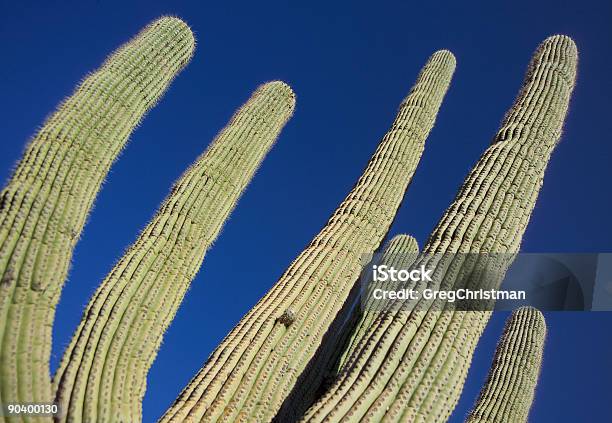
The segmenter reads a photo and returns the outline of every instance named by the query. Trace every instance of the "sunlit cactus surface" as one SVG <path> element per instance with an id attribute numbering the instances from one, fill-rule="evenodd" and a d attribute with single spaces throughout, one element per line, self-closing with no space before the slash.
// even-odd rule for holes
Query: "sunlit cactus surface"
<path id="1" fill-rule="evenodd" d="M 415 238 L 398 234 L 382 247 L 416 169 L 455 69 L 455 57 L 447 50 L 436 51 L 425 64 L 354 187 L 273 286 L 222 341 L 162 417 L 162 422 L 296 422 L 442 422 L 448 419 L 459 398 L 475 347 L 491 314 L 490 309 L 464 310 L 441 300 L 420 300 L 414 309 L 407 310 L 396 303 L 362 306 L 370 292 L 359 285 L 366 255 L 381 251 L 378 262 L 403 268 L 430 267 L 438 288 L 497 288 L 519 249 L 553 150 L 560 137 L 576 75 L 577 49 L 570 37 L 559 35 L 546 39 L 534 53 L 521 90 L 493 140 L 467 177 L 420 253 Z M 288 85 L 278 80 L 261 85 L 178 180 L 154 216 L 100 284 L 90 300 L 53 379 L 50 374 L 51 332 L 55 311 L 77 241 L 106 174 L 133 131 L 193 56 L 196 41 L 189 27 L 179 18 L 162 16 L 109 56 L 100 68 L 85 78 L 36 133 L 0 196 L 0 404 L 57 403 L 61 411 L 54 416 L 0 415 L 0 421 L 140 422 L 146 386 L 164 383 L 146 378 L 165 334 L 206 254 L 295 109 L 296 96 Z M 491 370 L 467 423 L 525 423 L 534 398 L 546 332 L 543 314 L 532 308 L 522 308 L 512 313 L 497 349 Z M 489 253 L 498 254 L 492 274 Z"/>

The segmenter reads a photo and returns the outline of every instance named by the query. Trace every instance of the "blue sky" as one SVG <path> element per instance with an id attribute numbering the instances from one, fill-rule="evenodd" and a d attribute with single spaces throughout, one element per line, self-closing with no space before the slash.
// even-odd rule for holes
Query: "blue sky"
<path id="1" fill-rule="evenodd" d="M 163 14 L 179 15 L 191 25 L 199 41 L 195 58 L 139 128 L 108 177 L 74 256 L 74 263 L 55 321 L 52 366 L 56 366 L 90 294 L 153 214 L 170 187 L 256 86 L 267 80 L 283 79 L 297 92 L 297 110 L 205 260 L 166 338 L 150 374 L 144 406 L 144 421 L 152 421 L 163 412 L 225 334 L 267 290 L 323 224 L 356 180 L 429 54 L 444 47 L 457 55 L 457 70 L 422 159 L 391 233 L 411 233 L 423 244 L 469 170 L 489 142 L 520 86 L 530 55 L 542 39 L 557 32 L 573 36 L 580 50 L 579 77 L 563 137 L 552 159 L 541 194 L 524 240 L 524 252 L 612 252 L 611 197 L 609 191 L 612 158 L 610 105 L 612 65 L 612 5 L 609 1 L 405 2 L 282 2 L 116 1 L 1 2 L 0 47 L 4 61 L 0 69 L 0 108 L 4 141 L 0 142 L 0 180 L 6 180 L 26 141 L 62 98 L 112 51 L 151 20 Z M 542 376 L 531 418 L 537 422 L 602 421 L 609 419 L 612 342 L 608 334 L 612 325 L 612 313 L 547 313 L 549 332 Z M 452 421 L 461 422 L 479 390 L 507 313 L 494 316 L 477 349 L 465 390 Z"/>

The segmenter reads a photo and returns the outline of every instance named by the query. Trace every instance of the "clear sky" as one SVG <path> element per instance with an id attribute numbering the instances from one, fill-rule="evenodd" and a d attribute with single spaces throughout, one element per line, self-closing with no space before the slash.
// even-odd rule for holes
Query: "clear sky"
<path id="1" fill-rule="evenodd" d="M 469 170 L 489 142 L 517 92 L 533 49 L 548 35 L 562 32 L 574 38 L 580 50 L 579 77 L 563 137 L 552 159 L 543 188 L 523 244 L 524 252 L 612 252 L 612 230 L 610 185 L 612 157 L 610 103 L 612 99 L 612 4 L 608 1 L 472 1 L 402 2 L 398 1 L 220 2 L 182 1 L 47 1 L 33 2 L 0 0 L 0 51 L 0 110 L 3 135 L 0 144 L 0 179 L 5 181 L 28 139 L 60 100 L 113 50 L 151 20 L 165 13 L 180 16 L 191 25 L 199 41 L 195 58 L 136 132 L 106 181 L 78 247 L 55 321 L 52 365 L 55 369 L 90 294 L 153 214 L 182 170 L 202 151 L 235 110 L 262 81 L 284 79 L 297 93 L 297 110 L 205 260 L 166 338 L 150 374 L 144 406 L 144 421 L 152 421 L 163 412 L 225 334 L 267 290 L 323 224 L 356 180 L 429 54 L 447 47 L 457 56 L 457 70 L 418 169 L 390 234 L 412 233 L 422 245 Z M 548 313 L 549 334 L 541 379 L 531 417 L 534 422 L 609 421 L 610 381 L 612 377 L 612 313 Z M 452 421 L 460 423 L 478 393 L 507 313 L 495 314 L 477 349 L 465 390 Z"/>

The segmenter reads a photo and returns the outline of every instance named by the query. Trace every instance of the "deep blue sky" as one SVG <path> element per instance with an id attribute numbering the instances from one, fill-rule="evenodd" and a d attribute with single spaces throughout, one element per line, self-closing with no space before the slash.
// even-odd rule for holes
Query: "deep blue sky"
<path id="1" fill-rule="evenodd" d="M 195 58 L 133 136 L 127 149 L 112 169 L 76 251 L 72 270 L 56 316 L 52 364 L 55 368 L 90 294 L 153 214 L 173 182 L 208 143 L 259 83 L 280 78 L 292 85 L 297 94 L 297 110 L 205 260 L 169 332 L 152 369 L 144 405 L 144 418 L 148 423 L 160 415 L 233 325 L 261 297 L 318 230 L 354 183 L 429 54 L 444 47 L 456 54 L 459 65 L 417 172 L 391 233 L 411 232 L 422 244 L 452 198 L 465 175 L 489 142 L 518 89 L 531 53 L 542 39 L 556 32 L 574 37 L 581 52 L 578 82 L 562 141 L 552 159 L 539 200 L 524 241 L 524 252 L 612 252 L 612 230 L 610 185 L 612 159 L 610 101 L 612 97 L 612 7 L 610 1 L 404 2 L 331 1 L 279 2 L 127 1 L 63 1 L 27 2 L 1 0 L 0 27 L 0 110 L 3 136 L 0 145 L 0 179 L 6 181 L 27 140 L 54 107 L 88 71 L 94 70 L 113 49 L 161 14 L 175 14 L 185 19 L 197 34 L 198 46 Z M 538 422 L 608 421 L 612 362 L 612 313 L 548 313 L 549 333 L 542 375 L 531 419 Z M 452 421 L 461 422 L 479 389 L 507 314 L 494 316 L 476 352 L 466 388 Z"/>

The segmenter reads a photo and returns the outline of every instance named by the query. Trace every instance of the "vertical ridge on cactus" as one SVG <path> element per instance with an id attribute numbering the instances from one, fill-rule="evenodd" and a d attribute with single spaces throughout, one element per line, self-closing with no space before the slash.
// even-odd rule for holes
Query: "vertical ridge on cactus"
<path id="1" fill-rule="evenodd" d="M 0 194 L 0 388 L 0 403 L 50 402 L 52 398 L 49 368 L 52 322 L 62 286 L 68 271 L 72 253 L 96 194 L 112 163 L 143 116 L 158 101 L 173 79 L 190 60 L 195 46 L 193 35 L 187 25 L 177 18 L 165 17 L 155 21 L 110 56 L 99 69 L 85 78 L 70 97 L 61 104 L 31 141 L 7 185 Z"/>
<path id="2" fill-rule="evenodd" d="M 484 386 L 474 407 L 465 423 L 526 423 L 532 405 L 541 365 L 546 334 L 546 325 L 544 317 L 540 311 L 531 307 L 522 307 L 512 313 L 506 323 L 503 335 L 497 347 L 493 363 Z"/>
<path id="3" fill-rule="evenodd" d="M 83 318 L 65 355 L 54 381 L 57 386 L 57 400 L 65 413 L 61 419 L 73 421 L 139 421 L 141 417 L 141 402 L 144 395 L 147 374 L 162 340 L 163 334 L 174 316 L 189 285 L 199 268 L 206 253 L 249 182 L 293 112 L 295 104 L 294 92 L 286 84 L 277 81 L 262 85 L 238 111 L 209 147 L 179 179 L 153 219 L 101 284 L 84 312 Z"/>
<path id="4" fill-rule="evenodd" d="M 416 84 L 402 104 L 392 127 L 382 140 L 354 188 L 333 214 L 324 228 L 294 261 L 269 292 L 238 324 L 211 355 L 205 365 L 184 390 L 162 419 L 166 421 L 210 421 L 221 420 L 262 421 L 271 419 L 278 412 L 285 398 L 294 387 L 298 378 L 315 353 L 334 318 L 343 305 L 361 270 L 361 254 L 375 250 L 386 234 L 422 153 L 425 139 L 431 129 L 454 70 L 455 60 L 450 52 L 440 51 L 432 56 L 420 74 Z M 289 309 L 293 317 L 291 324 L 286 326 L 283 318 Z"/>
<path id="5" fill-rule="evenodd" d="M 517 251 L 543 181 L 544 172 L 552 151 L 559 138 L 576 76 L 577 50 L 572 40 L 565 36 L 552 36 L 540 45 L 531 61 L 521 92 L 505 118 L 496 137 L 468 176 L 454 201 L 443 216 L 415 264 L 426 262 L 433 255 L 443 255 L 442 260 L 435 264 L 435 278 L 442 289 L 496 287 Z M 335 422 L 346 418 L 352 421 L 415 421 L 444 422 L 457 402 L 475 346 L 491 313 L 486 311 L 458 311 L 448 302 L 422 300 L 412 312 L 396 308 L 377 317 L 350 360 L 351 366 L 341 373 L 333 385 L 307 412 L 303 420 L 309 422 Z M 483 253 L 499 253 L 498 271 L 494 279 L 487 270 L 491 264 Z"/>

